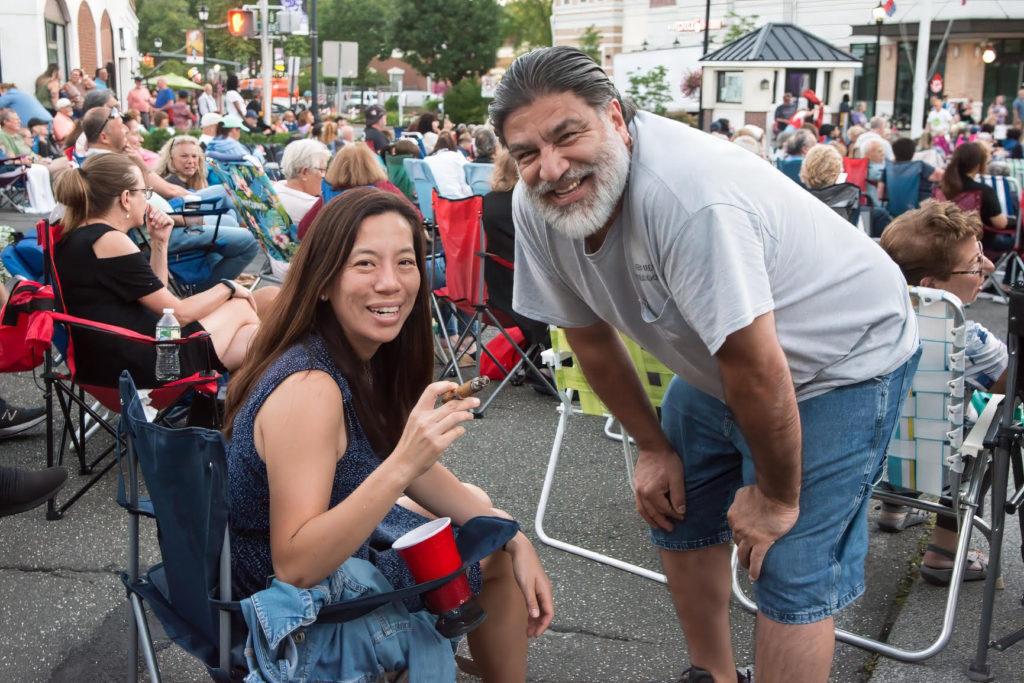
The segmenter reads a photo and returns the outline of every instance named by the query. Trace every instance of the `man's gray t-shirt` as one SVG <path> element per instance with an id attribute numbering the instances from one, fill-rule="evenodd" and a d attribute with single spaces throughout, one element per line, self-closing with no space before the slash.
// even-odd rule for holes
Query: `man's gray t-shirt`
<path id="1" fill-rule="evenodd" d="M 643 346 L 684 379 L 704 392 L 725 400 L 715 355 L 728 335 L 751 324 L 756 317 L 774 310 L 777 335 L 787 357 L 798 400 L 888 373 L 907 361 L 918 346 L 916 322 L 902 273 L 877 244 L 784 175 L 740 147 L 669 120 L 640 111 L 629 126 L 633 142 L 630 171 L 621 212 L 599 250 L 587 255 L 582 240 L 571 240 L 546 225 L 519 184 L 514 193 L 514 220 L 517 233 L 513 308 L 523 315 L 563 327 L 583 327 L 604 319 Z"/>

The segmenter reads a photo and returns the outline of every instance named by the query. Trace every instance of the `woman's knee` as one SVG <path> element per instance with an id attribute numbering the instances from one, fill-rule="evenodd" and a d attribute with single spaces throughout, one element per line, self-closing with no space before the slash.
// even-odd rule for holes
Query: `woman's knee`
<path id="1" fill-rule="evenodd" d="M 489 508 L 493 508 L 493 504 L 488 494 L 481 488 L 473 484 L 462 482 L 462 484 L 469 492 L 472 496 Z"/>

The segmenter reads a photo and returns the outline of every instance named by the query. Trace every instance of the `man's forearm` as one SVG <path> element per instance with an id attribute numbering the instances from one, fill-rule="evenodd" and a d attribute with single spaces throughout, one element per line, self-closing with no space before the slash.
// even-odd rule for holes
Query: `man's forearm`
<path id="1" fill-rule="evenodd" d="M 800 417 L 788 365 L 766 367 L 763 372 L 743 373 L 741 377 L 723 369 L 726 401 L 738 424 L 750 449 L 755 468 L 757 485 L 767 497 L 788 505 L 798 505 L 802 471 L 802 441 Z"/>
<path id="2" fill-rule="evenodd" d="M 566 335 L 589 384 L 642 450 L 655 450 L 669 447 L 654 410 L 646 396 L 632 361 L 625 347 L 614 328 L 604 323 L 585 328 L 566 328 Z"/>

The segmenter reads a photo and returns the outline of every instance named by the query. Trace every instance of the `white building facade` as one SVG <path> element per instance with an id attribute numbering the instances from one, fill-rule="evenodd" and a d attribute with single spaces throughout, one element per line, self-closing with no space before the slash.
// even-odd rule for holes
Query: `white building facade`
<path id="1" fill-rule="evenodd" d="M 863 65 L 855 74 L 850 93 L 853 99 L 867 101 L 871 110 L 877 97 L 877 112 L 901 118 L 910 116 L 914 67 L 921 13 L 931 16 L 929 66 L 943 78 L 943 95 L 953 99 L 970 99 L 988 104 L 998 93 L 1011 98 L 1024 80 L 1024 0 L 901 0 L 896 0 L 896 12 L 876 27 L 871 12 L 879 4 L 877 0 L 711 0 L 709 51 L 722 46 L 730 24 L 747 19 L 753 28 L 769 22 L 792 23 L 860 59 Z M 579 45 L 579 37 L 590 26 L 600 33 L 602 64 L 619 82 L 619 64 L 632 69 L 651 60 L 625 56 L 654 50 L 674 75 L 699 67 L 697 60 L 702 52 L 705 0 L 553 0 L 552 24 L 555 44 Z M 997 56 L 991 64 L 983 60 L 986 48 L 992 48 Z M 679 82 L 671 83 L 679 107 L 686 108 L 678 92 Z"/>
<path id="2" fill-rule="evenodd" d="M 0 81 L 13 83 L 24 92 L 34 92 L 35 79 L 44 72 L 49 64 L 57 63 L 66 79 L 69 69 L 80 68 L 91 76 L 98 67 L 113 64 L 116 89 L 121 100 L 131 87 L 132 74 L 138 71 L 139 55 L 137 47 L 138 25 L 134 0 L 1 0 L 0 5 Z"/>

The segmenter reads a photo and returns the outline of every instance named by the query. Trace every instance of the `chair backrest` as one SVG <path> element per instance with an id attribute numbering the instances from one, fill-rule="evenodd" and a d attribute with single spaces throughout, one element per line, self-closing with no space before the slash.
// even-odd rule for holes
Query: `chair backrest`
<path id="1" fill-rule="evenodd" d="M 809 192 L 854 225 L 858 224 L 860 209 L 861 190 L 853 183 L 841 183 L 821 188 L 808 188 Z"/>
<path id="2" fill-rule="evenodd" d="M 299 245 L 297 230 L 266 174 L 262 169 L 250 164 L 222 164 L 212 159 L 207 162 L 220 178 L 242 224 L 251 230 L 264 251 L 272 260 L 289 263 Z"/>
<path id="3" fill-rule="evenodd" d="M 410 155 L 394 155 L 388 154 L 385 159 L 389 181 L 401 190 L 410 201 L 416 202 L 416 192 L 414 184 L 408 175 L 405 168 L 404 160 L 408 158 L 415 158 Z"/>
<path id="4" fill-rule="evenodd" d="M 467 184 L 471 187 L 473 194 L 483 196 L 490 192 L 491 188 L 491 179 L 494 169 L 494 164 L 488 163 L 469 163 L 464 166 L 464 171 Z"/>
<path id="5" fill-rule="evenodd" d="M 868 161 L 866 158 L 855 159 L 848 157 L 843 157 L 843 165 L 844 171 L 847 175 L 846 181 L 855 185 L 860 189 L 862 193 L 866 192 L 867 185 Z"/>
<path id="6" fill-rule="evenodd" d="M 34 229 L 24 230 L 23 237 L 0 250 L 0 260 L 11 275 L 42 282 L 45 275 L 43 253 Z"/>
<path id="7" fill-rule="evenodd" d="M 487 296 L 483 275 L 484 271 L 483 259 L 484 243 L 482 224 L 482 197 L 475 195 L 467 198 L 455 200 L 440 197 L 433 192 L 433 212 L 445 253 L 446 284 L 445 288 L 447 296 L 453 300 L 470 305 L 486 304 Z"/>
<path id="8" fill-rule="evenodd" d="M 911 161 L 899 163 L 890 162 L 886 164 L 884 174 L 885 192 L 888 200 L 887 209 L 891 216 L 895 217 L 907 211 L 918 208 L 920 196 L 921 175 L 923 170 L 923 161 Z"/>
<path id="9" fill-rule="evenodd" d="M 979 175 L 978 181 L 994 189 L 998 198 L 1003 214 L 1010 218 L 1013 223 L 1019 215 L 1020 199 L 1020 187 L 1015 178 L 1008 176 L 986 175 Z"/>
<path id="10" fill-rule="evenodd" d="M 141 470 L 157 523 L 162 567 L 149 572 L 165 580 L 160 589 L 167 604 L 157 601 L 148 603 L 163 623 L 176 624 L 174 640 L 212 666 L 217 665 L 218 619 L 216 610 L 210 601 L 218 584 L 219 561 L 228 520 L 226 450 L 224 438 L 219 431 L 194 427 L 172 429 L 149 422 L 131 376 L 126 371 L 121 378 L 120 393 L 122 405 L 120 428 Z"/>
<path id="11" fill-rule="evenodd" d="M 1024 187 L 1024 159 L 1017 159 L 1009 158 L 1004 160 L 1009 169 L 1010 175 L 1017 183 L 1018 187 Z"/>
<path id="12" fill-rule="evenodd" d="M 432 201 L 432 195 L 437 186 L 429 166 L 421 159 L 405 158 L 403 164 L 407 175 L 414 185 L 419 209 L 425 221 L 434 223 L 435 219 Z"/>
<path id="13" fill-rule="evenodd" d="M 802 166 L 803 159 L 798 157 L 796 158 L 781 159 L 778 163 L 778 169 L 795 182 L 803 187 L 803 183 L 800 178 L 800 170 Z"/>
<path id="14" fill-rule="evenodd" d="M 912 286 L 910 295 L 918 323 L 922 347 L 922 355 L 912 383 L 911 393 L 906 401 L 895 433 L 890 442 L 887 459 L 888 480 L 892 484 L 938 496 L 943 495 L 945 459 L 959 449 L 963 440 L 965 352 L 965 318 L 961 302 L 953 295 L 941 290 Z"/>
<path id="15" fill-rule="evenodd" d="M 980 190 L 971 190 L 973 191 L 963 192 L 951 201 L 961 209 L 967 212 L 979 212 L 982 204 L 982 195 Z M 947 201 L 940 185 L 936 184 L 933 189 L 932 196 L 939 201 Z"/>

